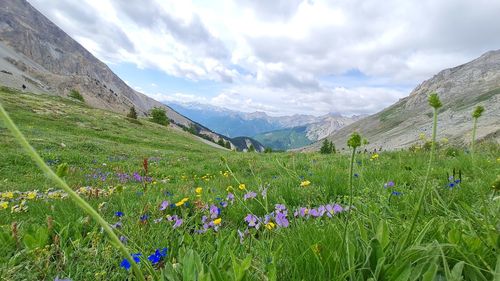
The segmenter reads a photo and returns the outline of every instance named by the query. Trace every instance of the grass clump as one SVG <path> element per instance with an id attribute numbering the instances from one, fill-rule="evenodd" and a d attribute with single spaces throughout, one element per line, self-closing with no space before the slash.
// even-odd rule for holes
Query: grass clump
<path id="1" fill-rule="evenodd" d="M 69 92 L 68 96 L 71 98 L 81 101 L 81 102 L 85 102 L 84 98 L 80 93 L 78 90 L 73 89 Z"/>

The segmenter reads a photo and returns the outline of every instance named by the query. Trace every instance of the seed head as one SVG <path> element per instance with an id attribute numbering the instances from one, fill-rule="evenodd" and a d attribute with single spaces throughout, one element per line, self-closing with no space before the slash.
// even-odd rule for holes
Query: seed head
<path id="1" fill-rule="evenodd" d="M 477 119 L 477 118 L 481 117 L 481 116 L 484 111 L 484 107 L 482 106 L 477 106 L 472 113 L 472 117 Z"/>
<path id="2" fill-rule="evenodd" d="M 361 137 L 359 133 L 357 132 L 353 132 L 347 142 L 347 145 L 353 149 L 359 147 L 361 144 Z"/>
<path id="3" fill-rule="evenodd" d="M 428 98 L 429 105 L 434 108 L 437 109 L 443 106 L 442 105 L 442 104 L 437 93 L 435 92 L 434 92 L 430 94 Z"/>

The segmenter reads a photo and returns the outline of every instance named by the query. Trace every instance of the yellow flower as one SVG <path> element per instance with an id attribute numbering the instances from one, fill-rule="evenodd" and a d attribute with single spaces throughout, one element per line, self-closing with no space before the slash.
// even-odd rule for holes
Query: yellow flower
<path id="1" fill-rule="evenodd" d="M 274 228 L 275 226 L 276 225 L 272 222 L 268 222 L 265 226 L 266 228 L 270 230 Z"/>
<path id="2" fill-rule="evenodd" d="M 379 158 L 379 154 L 376 153 L 372 155 L 370 160 L 375 160 Z"/>
<path id="3" fill-rule="evenodd" d="M 9 204 L 8 202 L 3 201 L 1 202 L 0 203 L 0 209 L 7 209 Z"/>
<path id="4" fill-rule="evenodd" d="M 300 185 L 300 187 L 306 187 L 310 185 L 312 183 L 310 181 L 306 180 L 304 181 L 302 181 Z"/>
<path id="5" fill-rule="evenodd" d="M 190 198 L 185 197 L 187 198 L 184 198 L 178 202 L 174 204 L 178 207 L 179 207 L 185 204 L 189 199 Z"/>
<path id="6" fill-rule="evenodd" d="M 11 191 L 7 192 L 6 192 L 2 194 L 2 198 L 12 199 L 14 195 L 13 192 L 9 192 Z"/>
<path id="7" fill-rule="evenodd" d="M 195 190 L 195 191 L 197 195 L 201 195 L 201 194 L 203 190 L 203 188 L 201 187 L 197 187 Z"/>
<path id="8" fill-rule="evenodd" d="M 219 225 L 221 223 L 222 219 L 220 218 L 218 218 L 213 221 L 214 225 Z"/>
<path id="9" fill-rule="evenodd" d="M 31 200 L 36 198 L 37 193 L 33 191 L 30 192 L 29 191 L 26 197 Z"/>
<path id="10" fill-rule="evenodd" d="M 245 190 L 246 188 L 245 184 L 241 183 L 242 184 L 238 184 L 240 185 L 238 186 L 240 190 Z"/>

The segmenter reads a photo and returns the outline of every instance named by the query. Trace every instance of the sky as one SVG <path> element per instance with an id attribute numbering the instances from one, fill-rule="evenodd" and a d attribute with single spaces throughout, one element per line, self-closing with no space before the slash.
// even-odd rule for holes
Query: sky
<path id="1" fill-rule="evenodd" d="M 298 114 L 322 115 L 328 113 L 338 113 L 346 115 L 375 113 L 408 95 L 414 87 L 443 69 L 460 65 L 478 57 L 486 51 L 500 49 L 500 1 L 496 0 L 279 0 L 126 0 L 28 0 L 32 5 L 107 65 L 131 87 L 162 102 L 198 102 L 245 112 L 262 111 L 274 116 Z"/>

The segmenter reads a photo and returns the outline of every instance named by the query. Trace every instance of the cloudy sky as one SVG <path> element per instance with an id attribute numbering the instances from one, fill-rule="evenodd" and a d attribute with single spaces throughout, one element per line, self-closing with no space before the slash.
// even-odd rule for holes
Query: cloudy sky
<path id="1" fill-rule="evenodd" d="M 100 59 L 132 87 L 160 101 L 200 102 L 248 112 L 264 111 L 272 115 L 286 115 L 298 113 L 318 115 L 333 112 L 347 115 L 374 113 L 408 95 L 415 86 L 443 69 L 464 63 L 491 49 L 500 49 L 500 0 L 305 0 L 170 0 L 80 0 L 28 0 L 31 4 Z"/>

